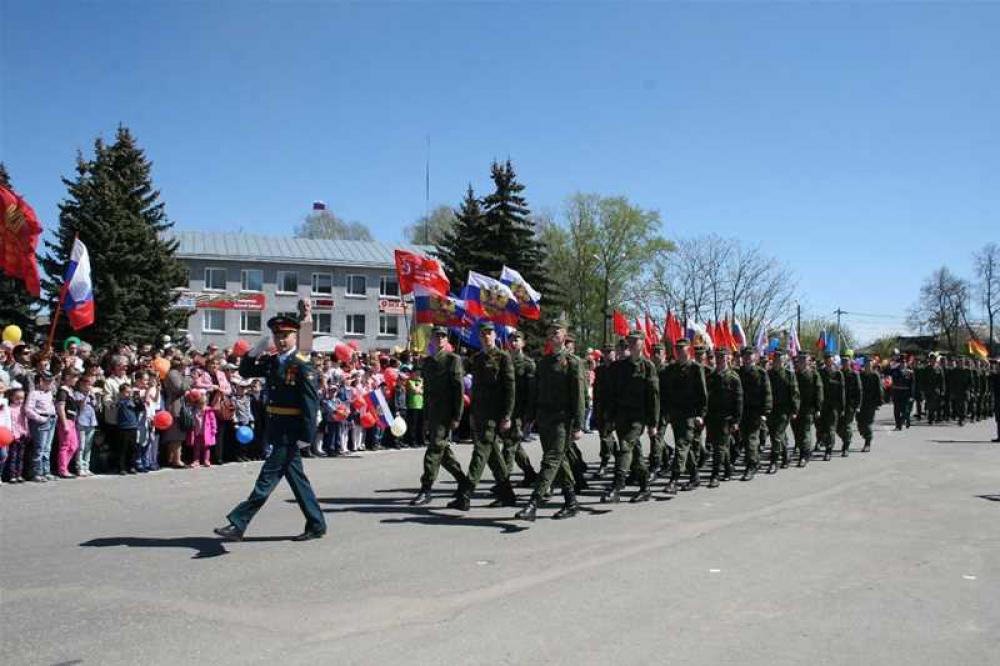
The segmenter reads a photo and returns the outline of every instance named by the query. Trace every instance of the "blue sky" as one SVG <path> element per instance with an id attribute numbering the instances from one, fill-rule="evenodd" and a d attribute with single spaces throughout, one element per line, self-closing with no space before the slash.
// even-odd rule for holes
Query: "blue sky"
<path id="1" fill-rule="evenodd" d="M 315 199 L 324 199 L 338 215 L 367 223 L 378 238 L 392 242 L 424 209 L 425 136 L 431 135 L 431 203 L 458 203 L 467 182 L 484 191 L 492 158 L 512 158 L 533 208 L 557 211 L 575 190 L 627 195 L 636 204 L 661 211 L 666 235 L 720 234 L 757 242 L 788 263 L 802 286 L 806 315 L 844 310 L 899 316 L 915 298 L 922 278 L 942 263 L 968 275 L 973 251 L 988 240 L 1000 240 L 1000 79 L 1000 4 L 945 3 L 602 3 L 60 2 L 0 0 L 1 154 L 17 187 L 51 228 L 78 150 L 88 151 L 96 135 L 110 137 L 119 122 L 130 126 L 154 163 L 154 177 L 177 227 L 289 234 Z M 899 318 L 847 318 L 863 336 L 901 327 Z"/>

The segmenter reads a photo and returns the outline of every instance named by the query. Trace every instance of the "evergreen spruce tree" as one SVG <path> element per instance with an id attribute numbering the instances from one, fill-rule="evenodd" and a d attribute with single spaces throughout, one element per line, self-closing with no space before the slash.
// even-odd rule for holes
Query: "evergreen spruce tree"
<path id="1" fill-rule="evenodd" d="M 34 299 L 25 289 L 23 281 L 13 279 L 5 275 L 0 275 L 0 331 L 5 326 L 13 324 L 21 328 L 23 341 L 30 341 L 35 333 L 35 315 L 32 309 Z M 8 188 L 12 187 L 7 169 L 4 164 L 0 161 L 0 185 Z"/>
<path id="2" fill-rule="evenodd" d="M 98 346 L 129 342 L 156 342 L 161 335 L 175 335 L 186 314 L 170 309 L 174 299 L 172 288 L 186 284 L 186 268 L 174 257 L 178 241 L 163 236 L 172 226 L 151 180 L 151 164 L 127 128 L 119 126 L 114 143 L 108 146 L 99 138 L 95 143 L 93 160 L 78 156 L 75 179 L 63 179 L 69 194 L 60 205 L 60 220 L 55 242 L 46 242 L 47 252 L 42 262 L 48 278 L 43 284 L 54 310 L 61 292 L 64 273 L 76 235 L 86 245 L 90 258 L 96 310 L 96 323 L 80 332 L 82 337 Z M 57 340 L 66 337 L 71 329 L 63 316 L 57 329 Z"/>

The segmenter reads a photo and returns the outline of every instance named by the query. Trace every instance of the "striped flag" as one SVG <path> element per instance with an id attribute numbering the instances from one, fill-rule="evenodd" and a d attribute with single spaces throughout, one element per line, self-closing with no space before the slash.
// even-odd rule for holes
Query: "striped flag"
<path id="1" fill-rule="evenodd" d="M 95 319 L 95 309 L 89 257 L 86 246 L 76 237 L 71 251 L 70 260 L 64 278 L 62 307 L 66 313 L 74 332 L 93 324 Z"/>

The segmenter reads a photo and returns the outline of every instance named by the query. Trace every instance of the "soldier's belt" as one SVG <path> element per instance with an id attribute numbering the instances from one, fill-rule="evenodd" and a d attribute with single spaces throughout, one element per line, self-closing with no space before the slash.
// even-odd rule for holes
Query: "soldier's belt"
<path id="1" fill-rule="evenodd" d="M 299 416 L 303 413 L 300 408 L 292 407 L 268 406 L 267 409 L 267 413 L 269 414 L 281 416 Z"/>

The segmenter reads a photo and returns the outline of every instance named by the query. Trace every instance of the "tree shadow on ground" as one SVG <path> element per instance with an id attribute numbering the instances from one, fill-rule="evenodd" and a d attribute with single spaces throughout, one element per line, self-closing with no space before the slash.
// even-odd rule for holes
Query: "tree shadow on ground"
<path id="1" fill-rule="evenodd" d="M 133 548 L 188 548 L 196 551 L 191 559 L 204 559 L 221 556 L 230 553 L 225 547 L 223 540 L 215 537 L 201 536 L 190 536 L 186 537 L 159 538 L 149 537 L 108 537 L 94 539 L 78 544 L 82 547 L 110 547 L 121 546 Z M 292 540 L 292 536 L 270 536 L 266 537 L 244 537 L 243 542 L 271 542 Z"/>

